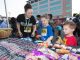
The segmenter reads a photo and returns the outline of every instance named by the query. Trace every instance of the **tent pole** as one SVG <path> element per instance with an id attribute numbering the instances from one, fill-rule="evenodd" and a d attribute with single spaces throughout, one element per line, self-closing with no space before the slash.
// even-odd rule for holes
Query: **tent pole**
<path id="1" fill-rule="evenodd" d="M 9 23 L 7 11 L 6 2 L 6 0 L 4 0 L 5 11 L 6 15 L 7 22 L 7 26 L 9 29 Z"/>

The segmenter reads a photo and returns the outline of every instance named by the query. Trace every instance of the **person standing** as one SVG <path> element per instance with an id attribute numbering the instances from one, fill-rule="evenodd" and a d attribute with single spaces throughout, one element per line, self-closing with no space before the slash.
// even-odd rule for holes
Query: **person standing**
<path id="1" fill-rule="evenodd" d="M 36 27 L 36 21 L 33 15 L 32 16 L 33 9 L 32 11 L 32 6 L 30 4 L 26 4 L 24 7 L 25 13 L 23 14 L 18 15 L 17 20 L 17 26 L 18 32 L 20 37 L 31 37 L 35 35 Z"/>

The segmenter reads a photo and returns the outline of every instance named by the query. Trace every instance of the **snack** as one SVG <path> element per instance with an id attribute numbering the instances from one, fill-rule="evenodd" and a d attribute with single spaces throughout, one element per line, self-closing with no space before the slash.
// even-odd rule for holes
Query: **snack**
<path id="1" fill-rule="evenodd" d="M 43 48 L 45 47 L 38 49 L 38 51 L 41 51 L 44 55 L 50 59 L 58 59 L 59 57 L 59 55 L 53 51 L 47 48 Z"/>
<path id="2" fill-rule="evenodd" d="M 68 46 L 67 45 L 66 49 L 71 50 L 73 48 Z"/>
<path id="3" fill-rule="evenodd" d="M 66 46 L 65 45 L 61 45 L 62 48 L 65 49 L 66 49 Z"/>
<path id="4" fill-rule="evenodd" d="M 75 56 L 71 54 L 69 54 L 69 60 L 78 60 L 78 57 Z"/>
<path id="5" fill-rule="evenodd" d="M 26 56 L 26 59 L 24 60 L 50 60 L 48 58 L 42 55 L 43 56 L 37 56 L 31 55 L 33 56 Z"/>
<path id="6" fill-rule="evenodd" d="M 72 48 L 72 52 L 76 53 L 77 51 L 78 50 L 74 48 L 73 50 Z"/>
<path id="7" fill-rule="evenodd" d="M 42 43 L 44 41 L 38 40 L 36 41 L 34 42 L 36 43 Z"/>
<path id="8" fill-rule="evenodd" d="M 66 54 L 70 53 L 70 51 L 65 49 L 56 49 L 56 52 L 62 54 Z"/>
<path id="9" fill-rule="evenodd" d="M 48 43 L 40 43 L 37 45 L 42 46 L 48 47 Z"/>
<path id="10" fill-rule="evenodd" d="M 54 46 L 52 47 L 59 48 L 63 48 L 58 44 L 54 44 Z"/>
<path id="11" fill-rule="evenodd" d="M 80 48 L 79 49 L 78 47 L 77 52 L 80 52 Z"/>

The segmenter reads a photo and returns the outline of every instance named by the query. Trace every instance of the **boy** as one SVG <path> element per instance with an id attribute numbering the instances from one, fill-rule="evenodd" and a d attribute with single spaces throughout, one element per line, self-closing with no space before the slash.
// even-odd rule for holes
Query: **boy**
<path id="1" fill-rule="evenodd" d="M 68 46 L 77 46 L 77 43 L 76 38 L 73 34 L 73 32 L 74 32 L 76 28 L 76 24 L 74 22 L 70 21 L 65 21 L 67 22 L 64 22 L 63 26 L 63 30 L 65 34 L 66 44 Z"/>
<path id="2" fill-rule="evenodd" d="M 39 29 L 38 34 L 40 35 L 37 35 L 39 39 L 40 38 L 43 42 L 44 40 L 44 43 L 46 43 L 50 44 L 52 39 L 53 39 L 53 34 L 52 27 L 48 24 L 48 20 L 45 15 L 41 17 L 42 24 L 42 28 Z"/>

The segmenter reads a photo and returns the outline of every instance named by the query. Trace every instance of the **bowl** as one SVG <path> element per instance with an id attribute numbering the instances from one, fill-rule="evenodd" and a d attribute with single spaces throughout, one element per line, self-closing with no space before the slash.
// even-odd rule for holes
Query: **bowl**
<path id="1" fill-rule="evenodd" d="M 10 36 L 11 34 L 12 29 L 10 28 L 0 28 L 0 38 L 6 38 Z"/>

